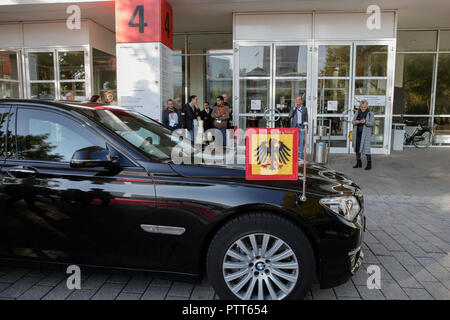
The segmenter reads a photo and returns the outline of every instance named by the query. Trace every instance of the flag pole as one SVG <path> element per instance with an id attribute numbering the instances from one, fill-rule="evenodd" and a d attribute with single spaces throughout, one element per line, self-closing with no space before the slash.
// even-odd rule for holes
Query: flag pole
<path id="1" fill-rule="evenodd" d="M 303 139 L 304 137 L 303 150 L 303 176 L 302 181 L 303 179 L 302 194 L 300 199 L 302 202 L 306 202 L 307 198 L 306 197 L 306 157 L 307 143 L 308 123 L 304 123 L 306 124 L 303 124 L 304 130 L 303 128 L 304 132 Z"/>

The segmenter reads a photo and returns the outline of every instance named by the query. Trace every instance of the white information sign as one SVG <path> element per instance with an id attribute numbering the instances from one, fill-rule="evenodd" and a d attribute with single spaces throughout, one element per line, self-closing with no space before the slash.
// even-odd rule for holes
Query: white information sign
<path id="1" fill-rule="evenodd" d="M 354 100 L 354 105 L 358 107 L 359 107 L 361 101 L 363 100 L 367 100 L 370 108 L 370 106 L 385 106 L 386 104 L 386 96 L 384 95 L 355 95 Z"/>
<path id="2" fill-rule="evenodd" d="M 336 100 L 329 100 L 327 103 L 327 111 L 337 111 L 338 109 L 338 101 Z"/>
<path id="3" fill-rule="evenodd" d="M 162 108 L 169 97 L 171 99 L 173 95 L 171 50 L 163 44 L 156 42 L 149 43 L 122 43 L 116 44 L 117 70 L 118 104 L 121 106 L 133 109 L 146 115 L 158 121 L 161 119 Z"/>
<path id="4" fill-rule="evenodd" d="M 261 100 L 251 100 L 251 110 L 261 110 Z"/>

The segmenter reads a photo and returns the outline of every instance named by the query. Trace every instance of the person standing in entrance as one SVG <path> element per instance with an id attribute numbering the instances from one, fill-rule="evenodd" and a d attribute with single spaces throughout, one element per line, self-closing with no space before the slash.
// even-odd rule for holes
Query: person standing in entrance
<path id="1" fill-rule="evenodd" d="M 212 112 L 211 116 L 213 119 L 213 126 L 221 131 L 223 139 L 223 145 L 225 148 L 226 144 L 226 132 L 228 119 L 230 118 L 230 108 L 226 105 L 225 104 L 224 97 L 222 96 L 218 96 L 217 99 L 217 104 L 214 108 Z"/>
<path id="2" fill-rule="evenodd" d="M 362 100 L 359 109 L 355 114 L 352 122 L 354 126 L 353 131 L 353 140 L 355 144 L 355 150 L 357 162 L 353 168 L 362 168 L 361 153 L 365 154 L 367 159 L 367 164 L 364 170 L 369 170 L 372 168 L 371 153 L 371 146 L 372 128 L 374 125 L 374 114 L 369 109 L 367 100 Z"/>
<path id="3" fill-rule="evenodd" d="M 204 132 L 206 133 L 208 129 L 212 128 L 213 127 L 211 115 L 212 114 L 212 110 L 210 107 L 210 106 L 209 102 L 205 101 L 203 105 L 203 109 L 200 113 L 201 120 L 203 120 L 203 124 Z"/>
<path id="4" fill-rule="evenodd" d="M 162 115 L 162 120 L 163 124 L 169 127 L 173 130 L 180 128 L 180 112 L 175 108 L 174 103 L 172 99 L 168 99 L 167 104 L 167 108 L 164 109 Z"/>
<path id="5" fill-rule="evenodd" d="M 306 127 L 303 125 L 308 123 L 308 113 L 307 109 L 303 104 L 303 100 L 302 96 L 297 96 L 295 101 L 295 105 L 290 109 L 289 116 L 291 123 L 291 128 L 299 128 L 299 159 L 303 159 L 304 155 L 304 128 Z"/>
<path id="6" fill-rule="evenodd" d="M 229 102 L 228 104 L 228 94 L 224 92 L 220 95 L 223 96 L 224 100 L 224 105 L 228 106 L 230 110 L 230 113 L 229 118 L 227 122 L 227 127 L 228 129 L 232 129 L 232 125 L 233 111 L 232 106 Z"/>
<path id="7" fill-rule="evenodd" d="M 198 124 L 198 120 L 197 118 L 199 115 L 198 99 L 196 95 L 191 95 L 187 104 L 184 105 L 182 109 L 182 113 L 184 113 L 184 123 L 185 129 L 187 129 L 189 133 L 191 140 L 195 142 L 195 140 L 197 132 Z"/>

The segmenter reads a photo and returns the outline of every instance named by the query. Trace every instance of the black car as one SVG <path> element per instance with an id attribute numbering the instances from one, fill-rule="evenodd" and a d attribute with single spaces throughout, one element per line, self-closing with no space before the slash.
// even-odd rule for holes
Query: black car
<path id="1" fill-rule="evenodd" d="M 343 175 L 325 167 L 308 164 L 306 201 L 300 201 L 301 185 L 298 181 L 246 181 L 244 169 L 212 165 L 175 164 L 171 159 L 172 149 L 181 142 L 173 138 L 171 131 L 152 120 L 132 110 L 94 104 L 61 103 L 26 100 L 0 100 L 0 256 L 6 259 L 141 269 L 179 275 L 198 281 L 206 273 L 216 292 L 224 299 L 302 299 L 310 288 L 315 274 L 322 288 L 338 285 L 348 280 L 362 263 L 361 247 L 365 220 L 363 214 L 363 196 L 357 185 Z"/>

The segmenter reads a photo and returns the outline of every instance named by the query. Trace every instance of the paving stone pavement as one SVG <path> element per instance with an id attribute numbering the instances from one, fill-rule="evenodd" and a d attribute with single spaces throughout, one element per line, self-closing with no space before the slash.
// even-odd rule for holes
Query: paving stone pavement
<path id="1" fill-rule="evenodd" d="M 361 269 L 346 283 L 334 288 L 321 290 L 316 280 L 305 299 L 360 300 L 408 299 L 421 300 L 450 300 L 450 149 L 417 150 L 408 148 L 402 153 L 395 153 L 390 156 L 373 156 L 374 169 L 368 172 L 361 169 L 351 169 L 353 157 L 346 155 L 332 155 L 330 166 L 346 173 L 361 186 L 365 195 L 365 212 L 367 220 L 367 229 L 365 233 L 364 244 L 365 259 Z M 68 290 L 66 284 L 67 276 L 63 270 L 48 266 L 30 267 L 2 262 L 0 266 L 0 300 L 20 299 L 25 300 L 89 300 L 139 300 L 174 300 L 206 300 L 219 299 L 205 277 L 199 284 L 168 280 L 141 272 L 125 271 L 109 271 L 82 269 L 81 290 Z M 367 268 L 371 265 L 378 265 L 381 271 L 381 289 L 367 289 Z"/>

